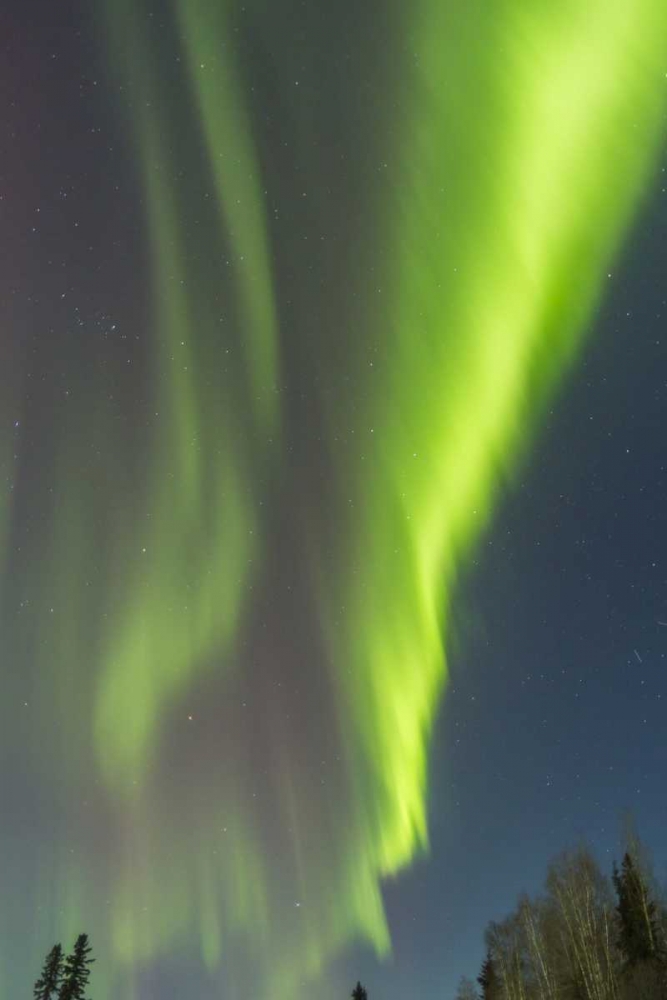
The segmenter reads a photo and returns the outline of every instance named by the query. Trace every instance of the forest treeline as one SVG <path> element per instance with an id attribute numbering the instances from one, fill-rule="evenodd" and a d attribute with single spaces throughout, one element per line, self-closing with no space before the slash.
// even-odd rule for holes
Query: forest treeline
<path id="1" fill-rule="evenodd" d="M 667 905 L 665 891 L 656 880 L 646 851 L 635 833 L 629 833 L 621 861 L 605 874 L 588 846 L 580 846 L 555 857 L 548 866 L 542 891 L 533 897 L 522 893 L 513 912 L 502 920 L 489 922 L 485 934 L 486 955 L 476 979 L 462 977 L 454 1000 L 667 1000 Z M 49 952 L 34 990 L 34 1000 L 85 1000 L 92 960 L 88 936 L 81 933 L 68 957 L 58 944 Z M 351 994 L 353 1000 L 367 1000 L 367 992 L 359 982 Z"/>
<path id="2" fill-rule="evenodd" d="M 462 978 L 455 1000 L 667 1000 L 667 909 L 664 891 L 657 883 L 645 849 L 636 834 L 629 834 L 620 866 L 615 862 L 610 873 L 604 873 L 588 846 L 582 846 L 559 855 L 549 863 L 542 892 L 535 896 L 521 895 L 514 911 L 503 920 L 490 922 L 485 933 L 486 956 L 476 979 Z"/>

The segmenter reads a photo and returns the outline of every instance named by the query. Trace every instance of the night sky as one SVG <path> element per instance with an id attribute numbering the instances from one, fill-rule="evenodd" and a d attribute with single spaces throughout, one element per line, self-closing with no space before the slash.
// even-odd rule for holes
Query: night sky
<path id="1" fill-rule="evenodd" d="M 486 923 L 509 912 L 521 890 L 536 891 L 551 855 L 586 838 L 607 869 L 618 852 L 622 815 L 630 809 L 663 881 L 667 874 L 667 333 L 667 14 L 662 0 L 549 4 L 544 0 L 337 0 L 6 1 L 0 43 L 0 664 L 0 993 L 24 996 L 51 944 L 88 931 L 96 953 L 94 1000 L 291 1000 L 303 992 L 335 1000 L 361 978 L 372 1000 L 449 1000 L 461 975 L 477 975 Z"/>

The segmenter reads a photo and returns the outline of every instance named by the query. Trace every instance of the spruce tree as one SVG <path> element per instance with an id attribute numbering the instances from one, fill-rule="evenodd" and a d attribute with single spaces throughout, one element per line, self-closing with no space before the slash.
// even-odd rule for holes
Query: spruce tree
<path id="1" fill-rule="evenodd" d="M 658 909 L 650 891 L 646 876 L 637 860 L 629 851 L 623 857 L 620 873 L 615 864 L 612 877 L 618 900 L 617 908 L 618 946 L 623 958 L 622 985 L 623 997 L 645 1000 L 667 1000 L 667 957 L 661 932 Z"/>
<path id="2" fill-rule="evenodd" d="M 352 1000 L 368 1000 L 368 995 L 366 989 L 360 984 L 359 980 L 351 994 Z"/>
<path id="3" fill-rule="evenodd" d="M 58 996 L 58 1000 L 87 1000 L 85 995 L 90 974 L 90 966 L 95 960 L 89 957 L 92 950 L 87 934 L 80 934 L 77 939 L 73 951 L 67 958 L 65 962 L 62 982 Z"/>
<path id="4" fill-rule="evenodd" d="M 651 897 L 646 881 L 631 855 L 626 852 L 623 858 L 620 873 L 615 863 L 612 877 L 618 900 L 616 910 L 618 918 L 618 944 L 625 961 L 626 966 L 631 967 L 640 962 L 662 958 L 660 951 L 657 908 Z"/>
<path id="5" fill-rule="evenodd" d="M 499 996 L 499 981 L 492 956 L 489 949 L 482 965 L 477 981 L 481 988 L 481 996 L 482 1000 L 492 1000 Z"/>
<path id="6" fill-rule="evenodd" d="M 35 982 L 33 995 L 35 1000 L 52 1000 L 56 995 L 61 983 L 63 968 L 63 951 L 60 944 L 55 944 L 45 959 L 40 978 Z"/>

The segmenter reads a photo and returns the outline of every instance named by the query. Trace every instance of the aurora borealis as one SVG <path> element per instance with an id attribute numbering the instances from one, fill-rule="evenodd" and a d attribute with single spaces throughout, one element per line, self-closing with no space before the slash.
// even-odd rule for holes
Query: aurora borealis
<path id="1" fill-rule="evenodd" d="M 43 28 L 14 10 L 4 69 L 10 110 L 4 127 L 6 270 L 3 278 L 0 541 L 4 694 L 0 740 L 7 819 L 3 827 L 3 909 L 0 991 L 15 992 L 48 945 L 86 929 L 98 950 L 94 1000 L 182 996 L 183 981 L 196 982 L 197 996 L 289 1000 L 308 987 L 327 1000 L 339 995 L 355 948 L 388 962 L 396 932 L 385 893 L 418 860 L 441 871 L 444 840 L 429 837 L 431 798 L 440 804 L 435 829 L 448 828 L 448 808 L 432 734 L 446 694 L 455 620 L 467 617 L 459 587 L 533 460 L 551 408 L 558 410 L 592 339 L 615 269 L 656 184 L 665 140 L 667 11 L 659 0 L 549 4 L 542 0 L 374 2 L 366 5 L 219 0 L 98 0 L 92 9 L 66 4 L 54 21 L 42 1 Z"/>

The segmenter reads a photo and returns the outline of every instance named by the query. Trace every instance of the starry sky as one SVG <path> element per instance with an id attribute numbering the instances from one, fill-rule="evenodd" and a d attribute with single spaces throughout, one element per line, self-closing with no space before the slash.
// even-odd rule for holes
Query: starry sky
<path id="1" fill-rule="evenodd" d="M 448 1000 L 460 976 L 477 972 L 486 922 L 510 910 L 520 890 L 537 890 L 550 855 L 584 837 L 609 866 L 627 808 L 653 851 L 658 877 L 667 876 L 664 730 L 667 707 L 666 199 L 667 15 L 660 0 L 550 4 L 542 0 L 414 1 L 223 0 L 11 2 L 5 4 L 0 65 L 0 664 L 0 991 L 26 990 L 51 944 L 88 932 L 96 952 L 94 999 L 290 1000 L 305 989 L 334 1000 L 360 977 L 372 998 Z"/>

